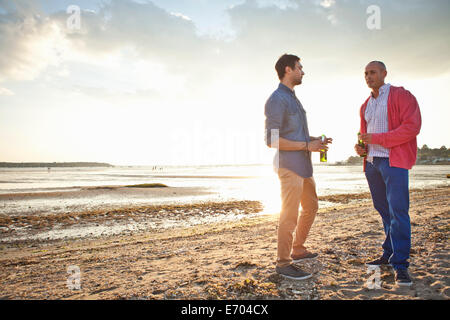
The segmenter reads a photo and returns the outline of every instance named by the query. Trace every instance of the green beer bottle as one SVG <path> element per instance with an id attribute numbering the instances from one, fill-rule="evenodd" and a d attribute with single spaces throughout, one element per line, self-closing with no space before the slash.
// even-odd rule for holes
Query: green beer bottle
<path id="1" fill-rule="evenodd" d="M 364 157 L 367 156 L 367 151 L 365 143 L 360 139 L 360 134 L 362 133 L 358 132 L 358 145 L 366 150 L 366 152 L 362 155 L 360 155 L 360 157 Z"/>
<path id="2" fill-rule="evenodd" d="M 320 162 L 327 162 L 327 151 L 325 150 L 321 150 L 320 153 Z M 321 137 L 321 141 L 324 142 L 325 142 L 325 137 L 326 139 L 325 135 L 322 135 Z"/>

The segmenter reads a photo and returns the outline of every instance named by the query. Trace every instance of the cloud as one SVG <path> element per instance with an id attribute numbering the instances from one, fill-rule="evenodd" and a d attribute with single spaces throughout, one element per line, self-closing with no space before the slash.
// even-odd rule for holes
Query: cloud
<path id="1" fill-rule="evenodd" d="M 192 19 L 191 18 L 187 16 L 182 14 L 183 13 L 177 13 L 171 12 L 170 14 L 176 17 L 179 17 L 183 19 L 188 21 L 192 21 Z"/>
<path id="2" fill-rule="evenodd" d="M 11 79 L 32 80 L 49 65 L 56 65 L 65 59 L 75 59 L 89 56 L 93 60 L 99 57 L 113 54 L 128 47 L 133 47 L 141 58 L 166 64 L 176 70 L 184 69 L 186 65 L 200 65 L 203 57 L 208 54 L 208 41 L 196 36 L 195 27 L 191 20 L 186 16 L 167 12 L 150 3 L 139 3 L 123 0 L 114 0 L 101 6 L 97 14 L 91 10 L 83 11 L 81 17 L 81 30 L 74 33 L 67 29 L 66 22 L 68 17 L 67 13 L 63 11 L 47 16 L 36 7 L 26 6 L 27 1 L 12 1 L 2 0 L 0 6 L 6 13 L 0 15 L 0 48 L 2 53 L 0 57 L 0 73 L 3 79 Z"/>
<path id="3" fill-rule="evenodd" d="M 247 0 L 248 3 L 254 2 L 252 4 L 256 3 L 259 7 L 277 7 L 283 10 L 285 10 L 291 8 L 295 8 L 299 7 L 295 0 Z"/>
<path id="4" fill-rule="evenodd" d="M 321 6 L 325 8 L 329 8 L 335 4 L 337 2 L 334 0 L 322 0 L 320 3 Z"/>
<path id="5" fill-rule="evenodd" d="M 139 55 L 153 61 L 157 61 L 176 66 L 184 62 L 189 63 L 195 63 L 207 49 L 207 43 L 195 35 L 195 26 L 189 18 L 178 14 L 172 14 L 150 3 L 138 3 L 122 0 L 114 0 L 109 4 L 103 5 L 97 14 L 84 14 L 82 18 L 82 29 L 80 33 L 69 37 L 74 45 L 75 49 L 91 51 L 98 53 L 108 53 L 129 46 L 135 48 Z"/>
<path id="6" fill-rule="evenodd" d="M 186 85 L 199 92 L 217 81 L 235 83 L 237 78 L 243 84 L 263 80 L 265 75 L 275 77 L 273 66 L 277 57 L 286 52 L 296 53 L 316 67 L 336 76 L 352 74 L 368 61 L 376 59 L 385 61 L 389 68 L 416 77 L 440 75 L 450 70 L 449 45 L 450 27 L 447 14 L 450 5 L 447 0 L 426 1 L 414 0 L 401 4 L 385 0 L 378 1 L 381 9 L 381 30 L 368 30 L 366 26 L 366 9 L 372 1 L 320 0 L 311 1 L 299 0 L 268 0 L 248 1 L 228 7 L 225 12 L 229 17 L 229 25 L 234 37 L 224 40 L 205 35 L 198 35 L 195 24 L 191 17 L 173 10 L 167 11 L 149 2 L 138 2 L 130 0 L 112 0 L 101 4 L 97 10 L 83 10 L 81 17 L 81 31 L 73 33 L 68 31 L 66 23 L 68 16 L 65 10 L 48 15 L 30 1 L 0 0 L 0 81 L 11 80 L 33 80 L 50 67 L 64 67 L 64 74 L 73 74 L 70 65 L 79 63 L 100 66 L 111 60 L 128 60 L 144 61 L 163 66 L 168 74 L 186 77 Z M 138 88 L 147 91 L 153 88 Z"/>
<path id="7" fill-rule="evenodd" d="M 32 80 L 49 65 L 57 65 L 60 61 L 60 54 L 61 50 L 64 46 L 64 35 L 55 23 L 45 16 L 37 9 L 27 2 L 18 0 L 20 1 L 1 1 L 0 5 L 5 13 L 0 14 L 0 81 L 5 79 L 20 80 Z"/>
<path id="8" fill-rule="evenodd" d="M 9 89 L 0 87 L 0 96 L 11 96 L 15 94 L 10 90 Z"/>
<path id="9" fill-rule="evenodd" d="M 411 77 L 431 77 L 447 73 L 450 69 L 450 41 L 450 24 L 448 17 L 450 2 L 445 0 L 429 1 L 414 0 L 400 3 L 389 1 L 378 1 L 381 11 L 381 30 L 369 30 L 366 24 L 368 17 L 366 10 L 373 1 L 307 1 L 297 0 L 297 6 L 284 10 L 276 6 L 260 7 L 252 0 L 228 10 L 232 25 L 236 30 L 237 37 L 230 47 L 229 55 L 245 57 L 255 56 L 253 62 L 271 56 L 273 60 L 285 52 L 295 53 L 319 65 L 330 74 L 341 75 L 355 74 L 355 66 L 362 69 L 366 62 L 377 59 L 386 61 L 389 68 Z"/>

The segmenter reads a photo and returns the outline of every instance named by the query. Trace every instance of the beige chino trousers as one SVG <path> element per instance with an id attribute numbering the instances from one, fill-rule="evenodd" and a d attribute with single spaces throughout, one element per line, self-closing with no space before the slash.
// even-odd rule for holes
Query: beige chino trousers
<path id="1" fill-rule="evenodd" d="M 279 219 L 278 232 L 277 266 L 282 267 L 286 266 L 292 263 L 291 254 L 296 255 L 302 255 L 307 251 L 304 245 L 318 210 L 318 201 L 315 182 L 313 177 L 309 178 L 303 178 L 292 171 L 284 168 L 279 168 L 278 172 L 281 188 L 281 198 L 282 206 Z M 299 217 L 299 207 L 300 203 L 302 207 L 301 215 Z"/>

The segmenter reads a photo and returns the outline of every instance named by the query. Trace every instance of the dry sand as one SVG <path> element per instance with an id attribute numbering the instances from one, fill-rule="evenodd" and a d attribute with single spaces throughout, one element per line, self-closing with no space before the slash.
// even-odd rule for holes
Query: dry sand
<path id="1" fill-rule="evenodd" d="M 1 245 L 0 272 L 0 298 L 5 299 L 450 299 L 450 292 L 448 238 L 450 222 L 450 206 L 449 187 L 442 187 L 432 190 L 415 190 L 411 192 L 412 247 L 410 273 L 414 282 L 412 287 L 402 288 L 395 285 L 393 271 L 389 268 L 381 269 L 381 289 L 370 289 L 365 286 L 368 276 L 365 262 L 380 255 L 384 237 L 380 215 L 373 209 L 369 194 L 324 197 L 320 200 L 337 202 L 335 207 L 320 209 L 307 242 L 309 250 L 320 254 L 317 259 L 299 264 L 305 269 L 315 274 L 312 278 L 302 281 L 283 279 L 275 273 L 277 214 L 244 219 L 239 221 L 102 238 L 44 242 L 27 242 Z M 67 282 L 69 275 L 66 270 L 72 265 L 80 268 L 81 289 L 77 290 L 68 289 Z"/>

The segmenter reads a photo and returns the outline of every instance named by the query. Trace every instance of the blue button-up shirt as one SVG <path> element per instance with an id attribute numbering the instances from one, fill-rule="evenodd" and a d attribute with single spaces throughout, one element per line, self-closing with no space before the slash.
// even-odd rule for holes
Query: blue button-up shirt
<path id="1" fill-rule="evenodd" d="M 266 119 L 265 123 L 266 137 L 266 145 L 271 146 L 271 134 L 273 129 L 278 129 L 280 137 L 293 141 L 310 142 L 310 137 L 307 122 L 306 113 L 302 105 L 295 95 L 295 91 L 280 83 L 277 90 L 274 91 L 265 104 L 265 113 Z M 277 150 L 274 160 L 274 166 L 277 171 L 277 161 L 280 168 L 286 168 L 296 173 L 303 178 L 308 178 L 312 176 L 313 170 L 310 152 L 303 150 L 293 151 Z"/>

